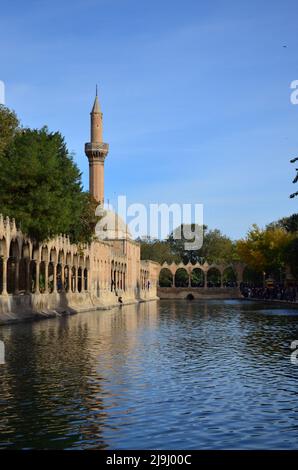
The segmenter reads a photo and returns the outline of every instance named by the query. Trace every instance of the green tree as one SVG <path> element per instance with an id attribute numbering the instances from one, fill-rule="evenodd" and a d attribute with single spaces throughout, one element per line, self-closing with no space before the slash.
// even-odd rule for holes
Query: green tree
<path id="1" fill-rule="evenodd" d="M 212 263 L 229 262 L 237 260 L 236 244 L 229 238 L 221 233 L 219 229 L 209 230 L 207 226 L 203 225 L 203 244 L 201 248 L 196 250 L 185 250 L 185 242 L 190 241 L 183 238 L 183 226 L 182 224 L 181 229 L 182 239 L 175 239 L 174 234 L 170 234 L 168 241 L 171 247 L 171 251 L 177 255 L 180 261 L 186 263 L 190 262 L 194 264 L 198 262 L 203 263 L 206 261 L 211 264 Z M 194 223 L 191 228 L 194 233 Z"/>
<path id="2" fill-rule="evenodd" d="M 77 243 L 90 243 L 92 240 L 95 232 L 95 228 L 98 218 L 95 214 L 96 209 L 98 205 L 97 201 L 88 193 L 90 192 L 83 192 L 82 196 L 78 202 L 80 203 L 79 220 L 74 220 L 71 224 L 68 232 L 67 233 L 70 237 L 71 240 Z"/>
<path id="3" fill-rule="evenodd" d="M 169 270 L 164 268 L 164 269 L 161 270 L 159 277 L 159 283 L 160 287 L 172 287 L 173 283 L 173 276 Z"/>
<path id="4" fill-rule="evenodd" d="M 290 267 L 291 272 L 297 281 L 298 279 L 298 237 L 295 237 L 289 244 L 286 248 L 285 251 L 285 260 L 286 262 Z"/>
<path id="5" fill-rule="evenodd" d="M 264 230 L 260 229 L 257 225 L 253 225 L 252 229 L 248 233 L 246 238 L 238 241 L 237 244 L 237 249 L 240 259 L 250 267 L 258 271 L 265 272 L 279 277 L 285 266 L 285 254 L 289 245 L 295 237 L 294 235 L 286 231 L 284 228 L 280 227 L 267 228 Z"/>
<path id="6" fill-rule="evenodd" d="M 296 213 L 295 213 L 290 216 L 281 218 L 277 222 L 273 222 L 266 226 L 267 229 L 279 227 L 283 228 L 287 231 L 293 233 L 297 232 L 298 234 L 298 214 Z"/>
<path id="7" fill-rule="evenodd" d="M 3 105 L 0 105 L 0 157 L 8 146 L 8 145 L 12 143 L 16 133 L 19 127 L 19 121 L 15 113 Z"/>
<path id="8" fill-rule="evenodd" d="M 90 241 L 94 219 L 93 203 L 82 189 L 80 172 L 67 148 L 64 140 L 59 132 L 50 133 L 46 127 L 40 130 L 23 129 L 17 132 L 15 127 L 18 122 L 6 109 L 0 109 L 0 132 L 4 129 L 9 129 L 4 132 L 6 143 L 0 156 L 0 201 L 1 213 L 5 216 L 14 217 L 24 233 L 28 234 L 33 240 L 40 242 L 50 238 L 60 233 L 69 234 L 74 242 Z"/>
<path id="9" fill-rule="evenodd" d="M 141 247 L 141 259 L 149 259 L 157 262 L 161 264 L 165 262 L 169 263 L 174 262 L 179 262 L 180 260 L 176 254 L 171 251 L 171 246 L 167 241 L 153 240 L 152 241 L 148 240 L 139 240 Z"/>
<path id="10" fill-rule="evenodd" d="M 178 227 L 168 236 L 167 243 L 169 244 L 171 251 L 175 256 L 178 262 L 182 262 L 186 264 L 190 262 L 194 264 L 200 261 L 200 254 L 199 250 L 186 250 L 185 247 L 186 243 L 191 243 L 195 241 L 195 236 L 191 239 L 186 239 L 184 229 L 184 224 L 182 224 Z M 196 229 L 197 233 L 200 229 L 204 232 L 207 228 L 206 226 L 201 227 L 194 225 L 196 224 L 191 224 L 191 232 L 194 233 Z"/>
<path id="11" fill-rule="evenodd" d="M 204 236 L 203 246 L 199 251 L 202 258 L 208 262 L 209 264 L 214 263 L 227 263 L 239 260 L 236 249 L 236 244 L 228 237 L 222 234 L 220 230 L 215 229 L 207 231 Z"/>

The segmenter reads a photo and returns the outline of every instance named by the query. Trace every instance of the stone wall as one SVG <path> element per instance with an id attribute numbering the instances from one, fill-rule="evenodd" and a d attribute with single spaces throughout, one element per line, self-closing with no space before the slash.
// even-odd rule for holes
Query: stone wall
<path id="1" fill-rule="evenodd" d="M 32 318 L 41 318 L 58 315 L 70 314 L 85 310 L 108 308 L 122 304 L 157 299 L 156 291 L 159 268 L 159 264 L 149 261 L 140 261 L 140 245 L 129 239 L 104 241 L 95 240 L 89 245 L 79 246 L 70 243 L 69 238 L 61 235 L 52 240 L 41 244 L 36 244 L 22 233 L 17 227 L 14 220 L 4 219 L 0 214 L 0 323 Z"/>
<path id="2" fill-rule="evenodd" d="M 164 288 L 158 287 L 157 294 L 160 299 L 178 299 L 182 300 L 187 298 L 191 294 L 195 300 L 214 299 L 238 299 L 242 297 L 239 288 L 192 288 L 190 287 L 186 288 L 180 287 L 174 288 Z"/>

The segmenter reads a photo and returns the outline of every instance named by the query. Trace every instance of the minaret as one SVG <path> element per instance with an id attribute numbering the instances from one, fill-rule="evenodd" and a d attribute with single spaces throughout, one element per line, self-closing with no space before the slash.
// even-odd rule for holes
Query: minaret
<path id="1" fill-rule="evenodd" d="M 89 192 L 97 202 L 103 204 L 104 202 L 104 162 L 110 146 L 102 141 L 102 114 L 98 98 L 97 89 L 96 85 L 96 95 L 92 110 L 90 114 L 91 116 L 91 142 L 85 144 L 85 153 L 89 161 Z"/>

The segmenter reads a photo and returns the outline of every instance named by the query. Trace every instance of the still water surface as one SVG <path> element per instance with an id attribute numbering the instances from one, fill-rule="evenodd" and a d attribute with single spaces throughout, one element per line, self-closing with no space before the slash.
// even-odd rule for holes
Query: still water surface
<path id="1" fill-rule="evenodd" d="M 0 327 L 0 338 L 6 345 L 6 365 L 0 365 L 0 448 L 8 448 L 147 449 L 289 449 L 298 448 L 298 367 L 290 363 L 290 343 L 298 337 L 298 310 L 281 308 L 247 301 L 160 301 L 106 311 L 83 313 L 73 317 Z"/>

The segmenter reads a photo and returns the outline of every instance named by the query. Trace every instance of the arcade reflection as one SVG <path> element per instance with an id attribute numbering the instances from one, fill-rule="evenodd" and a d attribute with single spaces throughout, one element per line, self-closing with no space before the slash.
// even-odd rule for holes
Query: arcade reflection
<path id="1" fill-rule="evenodd" d="M 111 374 L 118 373 L 136 347 L 136 330 L 145 328 L 156 328 L 157 302 L 150 302 L 111 310 L 107 312 L 89 313 L 62 318 L 56 322 L 47 320 L 33 323 L 4 326 L 0 329 L 0 339 L 5 343 L 7 363 L 0 370 L 0 448 L 62 448 L 77 447 L 84 448 L 84 443 L 88 441 L 88 448 L 103 449 L 107 447 L 103 434 L 107 415 L 106 402 L 113 399 L 113 393 L 105 388 L 104 384 Z M 128 379 L 124 373 L 122 380 Z"/>

